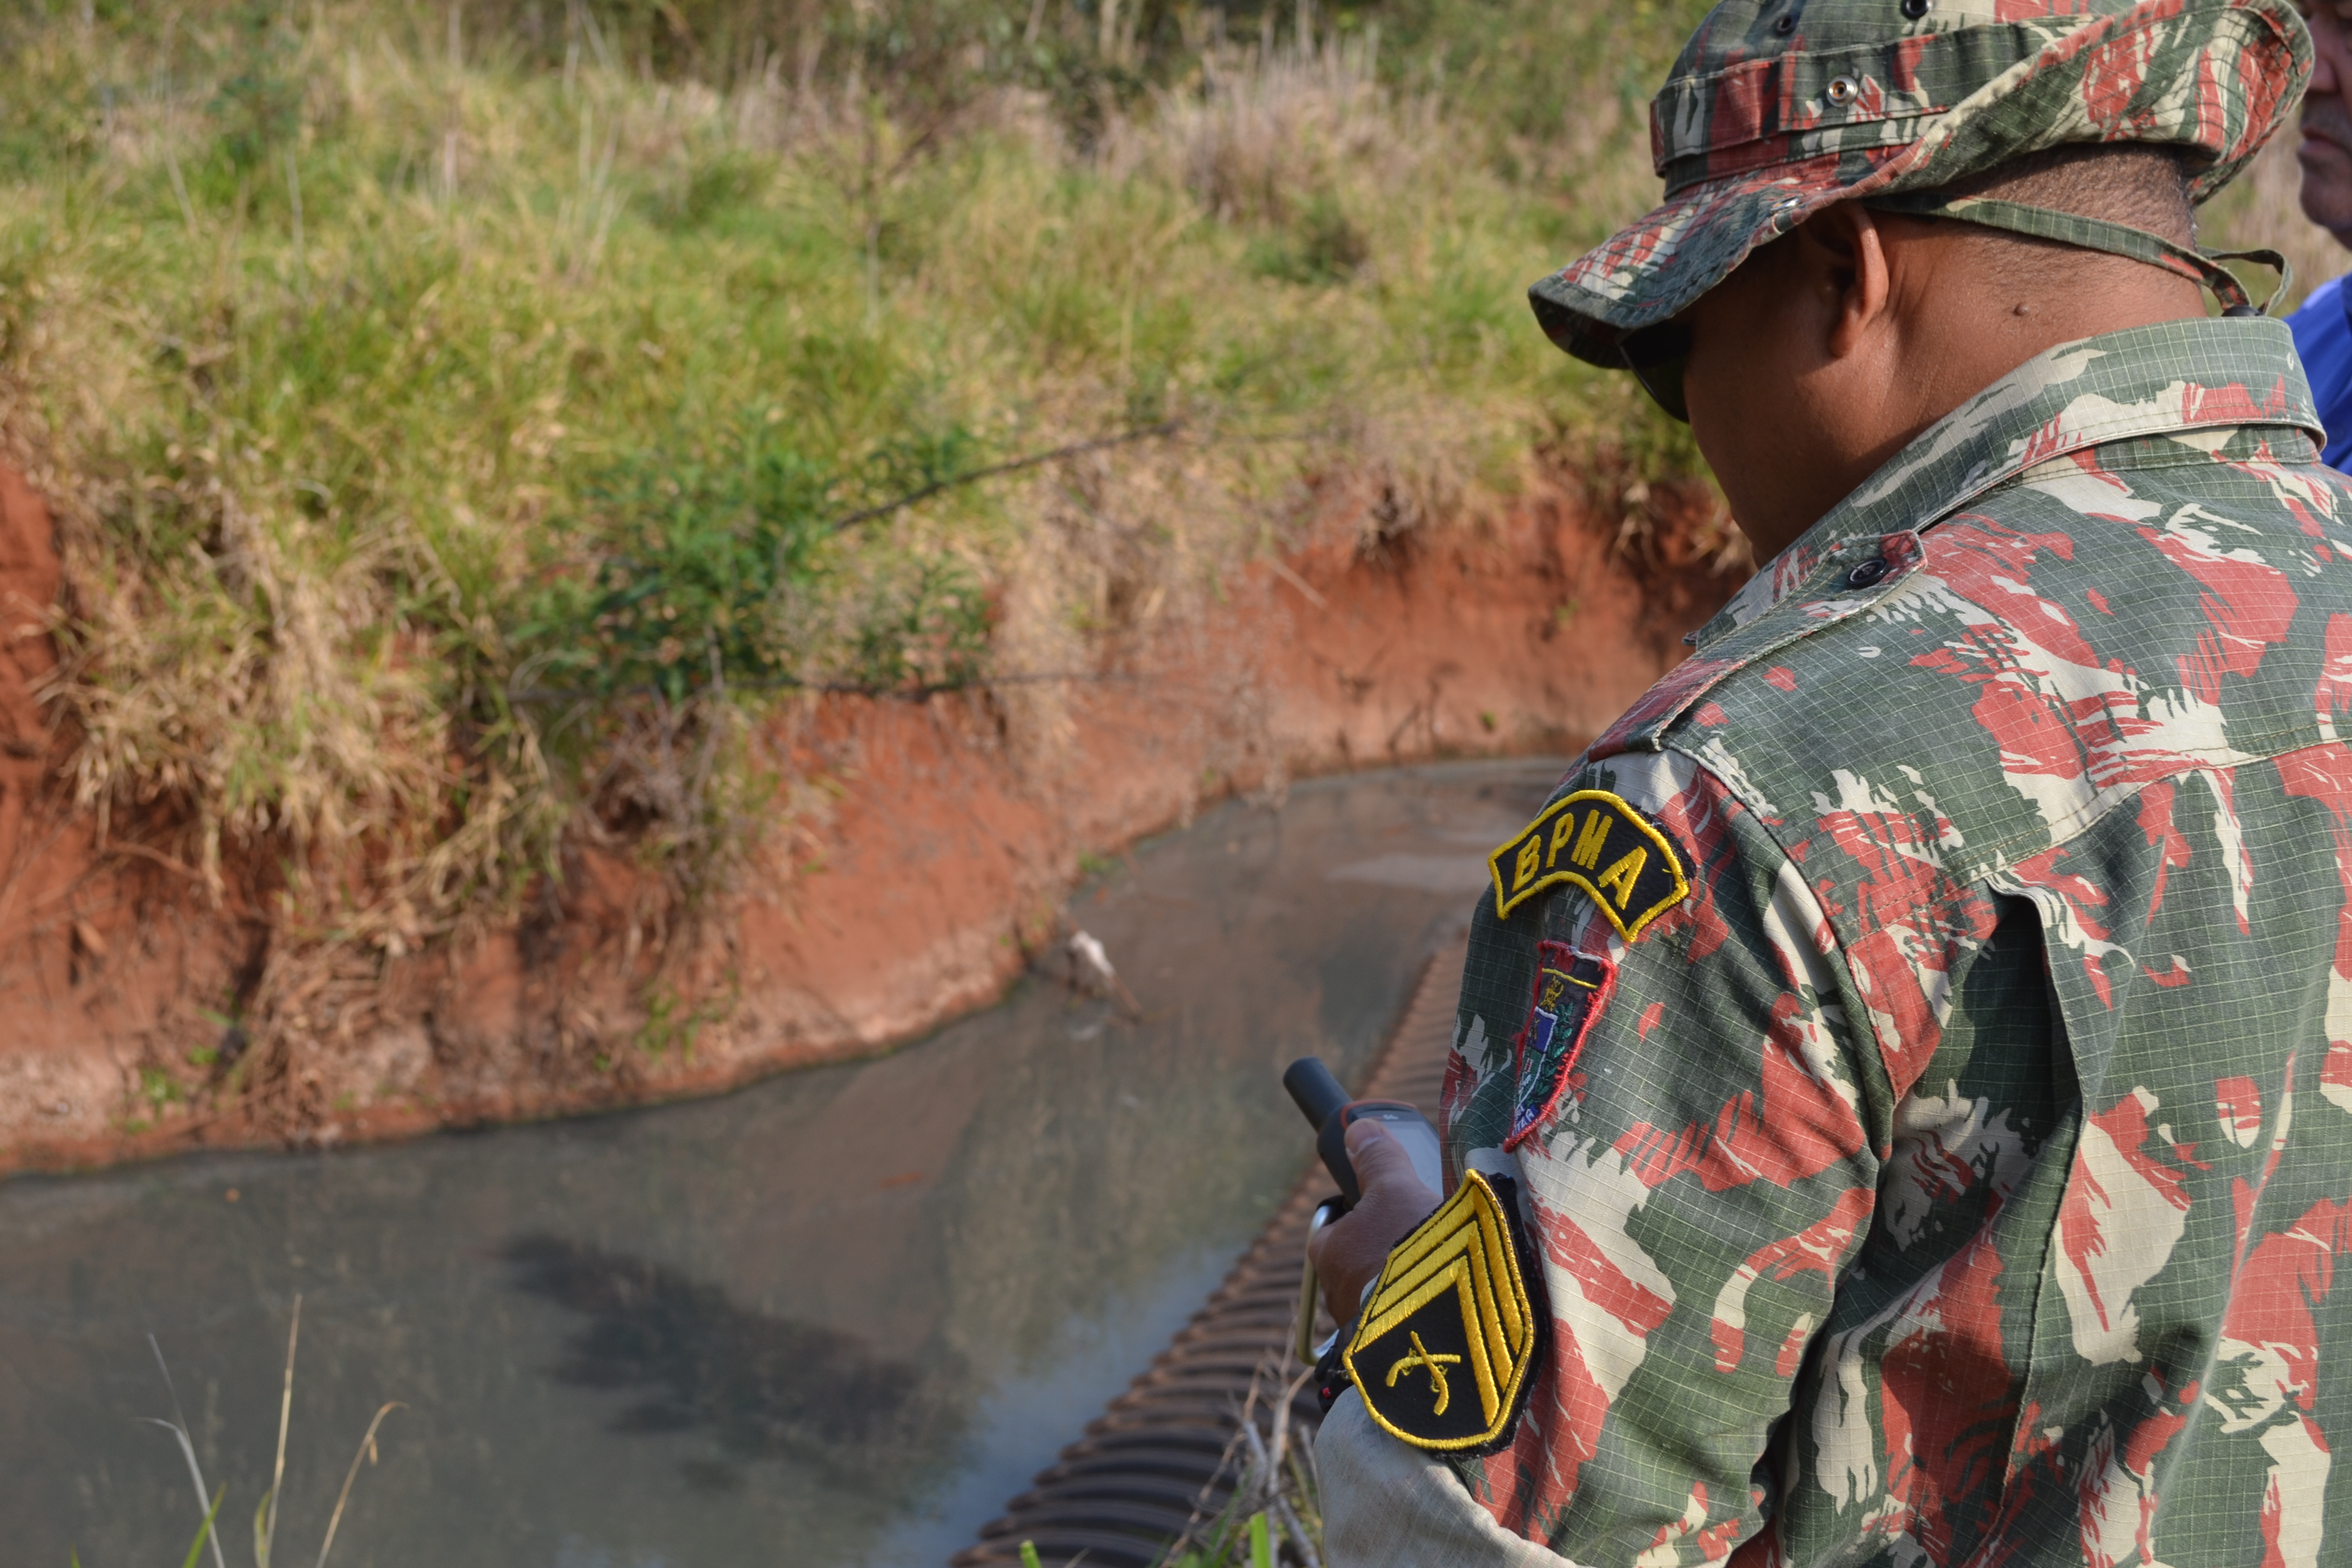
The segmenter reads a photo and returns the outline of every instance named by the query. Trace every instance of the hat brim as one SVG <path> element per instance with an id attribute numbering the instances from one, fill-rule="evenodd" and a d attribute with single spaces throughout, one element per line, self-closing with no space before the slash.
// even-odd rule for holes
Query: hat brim
<path id="1" fill-rule="evenodd" d="M 1692 184 L 1528 291 L 1538 322 L 1557 345 L 1587 363 L 1621 369 L 1624 336 L 1673 318 L 1722 281 L 1752 253 L 1838 201 L 1905 190 L 1937 188 L 2052 147 L 2072 143 L 2172 146 L 2197 158 L 2189 193 L 2200 204 L 2244 167 L 2285 119 L 2309 74 L 2312 45 L 2290 0 L 2147 0 L 2127 11 L 2095 17 L 1998 76 L 1932 121 L 1915 142 L 1823 152 L 1806 159 L 1750 168 Z M 2164 42 L 2181 63 L 2167 75 L 2201 88 L 2195 111 L 2155 114 L 2134 93 L 2112 91 L 2115 60 L 2144 58 Z M 2179 55 L 2178 34 L 2193 28 L 2199 41 L 2185 58 Z M 2085 90 L 2095 77 L 2105 92 Z"/>
<path id="2" fill-rule="evenodd" d="M 1674 196 L 1565 268 L 1533 284 L 1528 298 L 1540 325 L 1557 345 L 1583 362 L 1622 369 L 1620 345 L 1626 334 L 1671 319 L 1722 281 L 1755 249 L 1788 232 L 1814 212 L 1844 197 L 1849 187 L 1838 178 L 1841 157 L 1833 153 L 1801 165 L 1790 165 L 1702 184 Z"/>

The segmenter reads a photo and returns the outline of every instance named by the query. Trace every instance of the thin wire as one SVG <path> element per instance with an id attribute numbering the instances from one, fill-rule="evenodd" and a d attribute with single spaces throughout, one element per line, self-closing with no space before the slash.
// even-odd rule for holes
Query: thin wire
<path id="1" fill-rule="evenodd" d="M 919 700 L 934 695 L 988 687 L 1053 683 L 1108 683 L 1146 681 L 1156 678 L 1147 673 L 1046 671 L 986 675 L 896 687 L 857 683 L 809 681 L 787 676 L 761 679 L 738 678 L 731 683 L 740 689 L 789 689 L 817 693 Z M 508 690 L 508 700 L 520 703 L 553 701 L 578 699 L 583 695 L 578 689 L 553 688 L 525 688 Z M 662 688 L 645 684 L 614 693 L 662 695 Z"/>
<path id="2" fill-rule="evenodd" d="M 933 482 L 902 497 L 843 516 L 828 525 L 834 532 L 840 532 L 907 509 L 948 489 L 995 477 L 1143 440 L 1172 437 L 1184 427 L 1181 420 L 1170 420 L 1160 424 L 1081 442 L 999 463 Z"/>

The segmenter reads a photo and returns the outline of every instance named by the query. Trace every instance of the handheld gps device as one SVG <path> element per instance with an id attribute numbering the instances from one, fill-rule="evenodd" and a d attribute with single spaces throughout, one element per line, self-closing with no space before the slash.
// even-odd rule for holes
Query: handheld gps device
<path id="1" fill-rule="evenodd" d="M 1317 1152 L 1337 1183 L 1347 1205 L 1351 1206 L 1361 1198 L 1360 1187 L 1344 1142 L 1346 1129 L 1357 1121 L 1380 1121 L 1405 1147 L 1419 1178 L 1433 1193 L 1443 1192 L 1442 1150 L 1438 1132 L 1414 1106 L 1401 1100 L 1376 1099 L 1352 1100 L 1319 1058 L 1308 1055 L 1292 1063 L 1283 1075 L 1283 1085 L 1317 1132 Z"/>
<path id="2" fill-rule="evenodd" d="M 1418 1177 L 1433 1194 L 1443 1190 L 1441 1143 L 1436 1131 L 1414 1106 L 1401 1100 L 1376 1099 L 1352 1100 L 1320 1058 L 1310 1055 L 1293 1062 L 1284 1074 L 1282 1083 L 1317 1133 L 1317 1148 L 1321 1160 L 1340 1188 L 1340 1194 L 1318 1204 L 1309 1222 L 1308 1239 L 1328 1222 L 1348 1212 L 1361 1196 L 1360 1185 L 1344 1143 L 1346 1129 L 1358 1120 L 1378 1120 L 1404 1145 Z M 1295 1352 L 1303 1364 L 1318 1366 L 1339 1342 L 1336 1333 L 1318 1346 L 1312 1336 L 1319 1303 L 1319 1283 L 1310 1258 L 1303 1261 L 1300 1292 L 1295 1320 Z M 1336 1389 L 1318 1388 L 1327 1410 Z M 1334 1305 L 1335 1319 L 1352 1310 L 1352 1302 L 1345 1310 Z"/>

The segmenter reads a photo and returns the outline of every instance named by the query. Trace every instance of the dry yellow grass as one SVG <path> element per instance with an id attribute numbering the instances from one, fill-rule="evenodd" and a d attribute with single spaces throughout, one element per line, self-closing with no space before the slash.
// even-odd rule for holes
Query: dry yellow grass
<path id="1" fill-rule="evenodd" d="M 1688 447 L 1622 387 L 1564 360 L 1528 324 L 1525 284 L 1638 205 L 1642 157 L 1613 100 L 1595 103 L 1571 164 L 1519 157 L 1535 146 L 1383 76 L 1370 31 L 1223 42 L 1202 31 L 1172 70 L 1074 121 L 1039 87 L 991 79 L 945 103 L 890 97 L 857 73 L 767 64 L 713 80 L 650 76 L 602 46 L 547 64 L 405 6 L 348 0 L 292 10 L 218 1 L 155 17 L 16 19 L 0 62 L 0 428 L 59 507 L 72 591 L 58 628 L 68 655 L 51 698 L 80 738 L 68 765 L 77 805 L 272 921 L 271 964 L 250 994 L 203 1000 L 268 1038 L 327 1042 L 365 1027 L 381 963 L 509 912 L 581 837 L 631 847 L 679 898 L 722 883 L 764 797 L 759 714 L 796 689 L 885 689 L 1081 669 L 1126 628 L 1188 612 L 1236 563 L 1287 540 L 1315 475 L 1375 470 L 1386 499 L 1372 531 L 1432 522 L 1517 482 L 1533 446 L 1569 428 L 1626 441 L 1637 465 L 1688 467 Z M 836 520 L 1019 455 L 1143 430 L 1160 433 L 839 527 Z M 1050 753 L 1060 724 L 1050 681 L 1003 686 L 1017 745 Z"/>
<path id="2" fill-rule="evenodd" d="M 362 1027 L 381 963 L 510 912 L 582 837 L 630 847 L 679 899 L 722 884 L 768 797 L 760 716 L 796 689 L 926 686 L 1084 669 L 1127 631 L 1190 612 L 1235 563 L 1289 542 L 1318 475 L 1368 478 L 1367 535 L 1445 522 L 1517 484 L 1534 448 L 1608 451 L 1620 487 L 1696 470 L 1696 454 L 1626 384 L 1559 356 L 1528 321 L 1525 284 L 1648 203 L 1639 101 L 1695 7 L 1397 6 L 1377 29 L 1283 26 L 1232 39 L 1202 11 L 1155 43 L 1138 7 L 1029 9 L 1001 49 L 1055 68 L 882 80 L 828 33 L 657 69 L 662 28 L 607 36 L 567 6 L 562 37 L 525 46 L 504 12 L 336 0 L 299 7 L 193 0 L 176 11 L 94 18 L 63 4 L 0 22 L 0 435 L 59 507 L 71 580 L 55 710 L 80 738 L 68 765 L 78 807 L 191 869 L 216 899 L 239 891 L 275 925 L 271 966 L 249 995 L 204 999 L 273 1038 L 329 1039 Z M 2294 210 L 2292 157 L 2277 149 L 2212 214 L 2215 237 L 2288 247 L 2306 287 L 2341 262 Z M 1154 434 L 836 527 L 838 519 L 1020 455 L 1139 431 Z M 1054 685 L 1003 684 L 1013 744 L 1042 758 L 1064 732 Z"/>

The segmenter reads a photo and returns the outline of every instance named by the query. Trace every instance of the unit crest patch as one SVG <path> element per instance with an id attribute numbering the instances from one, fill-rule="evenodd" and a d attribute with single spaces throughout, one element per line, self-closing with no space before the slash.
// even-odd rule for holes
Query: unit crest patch
<path id="1" fill-rule="evenodd" d="M 1489 858 L 1499 920 L 1539 891 L 1565 883 L 1585 890 L 1622 937 L 1632 942 L 1650 921 L 1688 896 L 1691 887 L 1683 858 L 1662 828 L 1612 792 L 1585 789 L 1550 803 L 1527 828 L 1493 852 Z"/>
<path id="2" fill-rule="evenodd" d="M 1514 1151 L 1551 1112 L 1566 1085 L 1591 1024 L 1605 1002 L 1614 978 L 1614 968 L 1606 960 L 1577 954 L 1564 944 L 1548 942 L 1538 943 L 1539 961 L 1533 1007 L 1516 1041 L 1516 1085 L 1511 1124 L 1502 1147 Z"/>
<path id="3" fill-rule="evenodd" d="M 1529 1296 L 1529 1279 L 1511 1179 L 1466 1171 L 1454 1194 L 1391 1252 L 1345 1352 L 1346 1367 L 1376 1424 L 1407 1443 L 1427 1450 L 1492 1453 L 1509 1441 L 1539 1359 L 1542 1316 Z"/>

